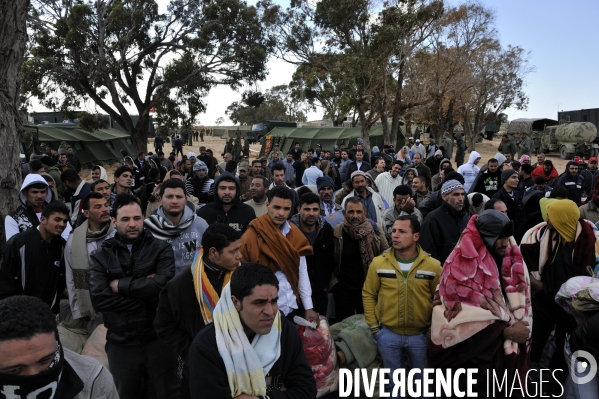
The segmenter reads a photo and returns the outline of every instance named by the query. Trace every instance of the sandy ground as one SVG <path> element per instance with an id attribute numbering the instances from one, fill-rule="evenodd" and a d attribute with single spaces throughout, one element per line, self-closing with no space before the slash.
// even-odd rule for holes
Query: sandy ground
<path id="1" fill-rule="evenodd" d="M 190 150 L 199 155 L 199 147 L 204 146 L 212 150 L 219 162 L 223 161 L 220 155 L 223 151 L 226 141 L 220 137 L 204 137 L 204 142 L 196 142 L 191 146 L 184 146 L 183 153 L 187 154 Z M 476 149 L 481 155 L 481 161 L 479 165 L 486 163 L 488 159 L 494 157 L 497 151 L 499 145 L 500 139 L 496 139 L 489 141 L 485 139 L 483 142 L 476 145 Z M 567 161 L 560 158 L 558 153 L 549 153 L 546 157 L 552 161 L 554 165 L 560 173 L 564 171 Z M 121 165 L 117 163 L 110 165 L 103 165 L 107 171 L 109 183 L 113 183 L 113 172 Z M 250 146 L 250 160 L 257 158 L 261 145 L 257 143 Z M 91 170 L 82 170 L 81 173 L 82 178 L 91 182 Z M 165 144 L 164 152 L 168 154 L 172 148 L 170 143 Z M 154 152 L 152 139 L 148 144 L 147 148 L 148 152 Z M 533 156 L 531 162 L 534 163 L 537 161 L 536 156 Z M 467 152 L 465 159 L 467 161 L 470 152 Z M 455 163 L 453 159 L 454 166 L 455 168 Z"/>

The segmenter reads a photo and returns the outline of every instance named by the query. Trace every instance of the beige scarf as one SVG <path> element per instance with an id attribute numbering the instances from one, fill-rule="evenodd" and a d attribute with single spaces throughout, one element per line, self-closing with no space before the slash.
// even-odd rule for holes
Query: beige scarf
<path id="1" fill-rule="evenodd" d="M 103 229 L 101 233 L 95 234 L 88 231 L 89 225 L 88 219 L 73 231 L 73 238 L 71 250 L 72 258 L 72 266 L 75 291 L 81 315 L 95 320 L 98 316 L 93 307 L 90 299 L 88 274 L 89 266 L 89 255 L 87 249 L 87 243 L 93 241 L 108 237 L 114 230 L 112 223 L 108 222 L 108 226 Z"/>

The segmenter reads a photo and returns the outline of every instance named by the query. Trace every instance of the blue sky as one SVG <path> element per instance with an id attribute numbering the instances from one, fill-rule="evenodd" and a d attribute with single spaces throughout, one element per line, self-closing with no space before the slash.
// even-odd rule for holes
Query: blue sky
<path id="1" fill-rule="evenodd" d="M 522 117 L 544 117 L 557 119 L 557 109 L 564 110 L 599 108 L 599 0 L 577 0 L 567 1 L 545 0 L 509 0 L 489 1 L 482 1 L 496 11 L 496 25 L 502 45 L 513 44 L 531 51 L 530 63 L 536 67 L 536 71 L 528 75 L 525 91 L 530 98 L 528 111 L 507 110 L 510 119 Z"/>

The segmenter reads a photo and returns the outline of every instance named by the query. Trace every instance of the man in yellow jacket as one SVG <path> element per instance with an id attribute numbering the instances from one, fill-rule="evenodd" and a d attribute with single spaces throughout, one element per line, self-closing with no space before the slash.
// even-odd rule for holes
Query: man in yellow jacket
<path id="1" fill-rule="evenodd" d="M 377 343 L 383 362 L 384 368 L 390 369 L 390 381 L 394 370 L 407 368 L 406 355 L 410 358 L 411 368 L 422 369 L 427 368 L 427 339 L 432 316 L 433 299 L 442 271 L 440 263 L 423 250 L 417 242 L 420 234 L 420 224 L 416 218 L 408 215 L 398 216 L 391 230 L 392 249 L 373 259 L 368 272 L 362 292 L 365 318 Z M 391 388 L 387 388 L 387 392 L 391 393 Z"/>

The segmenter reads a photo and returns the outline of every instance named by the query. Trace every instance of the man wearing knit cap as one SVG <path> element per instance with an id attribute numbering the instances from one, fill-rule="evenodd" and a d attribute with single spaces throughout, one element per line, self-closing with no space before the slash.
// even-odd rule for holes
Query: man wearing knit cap
<path id="1" fill-rule="evenodd" d="M 208 167 L 203 161 L 197 160 L 193 166 L 193 177 L 185 182 L 186 189 L 186 193 L 194 196 L 198 199 L 200 206 L 202 206 L 214 200 L 214 180 L 208 177 Z"/>
<path id="2" fill-rule="evenodd" d="M 468 223 L 468 219 L 465 209 L 465 191 L 463 186 L 458 180 L 448 180 L 442 184 L 441 193 L 443 202 L 441 206 L 429 214 L 424 220 L 422 227 L 422 232 L 420 242 L 422 248 L 443 264 L 455 246 L 462 232 Z"/>
<path id="3" fill-rule="evenodd" d="M 532 337 L 531 368 L 538 368 L 547 339 L 555 326 L 555 348 L 563 348 L 566 334 L 571 333 L 576 326 L 574 318 L 553 301 L 562 284 L 572 277 L 588 275 L 587 267 L 594 270 L 597 256 L 595 246 L 599 235 L 591 222 L 581 219 L 578 207 L 573 201 L 565 199 L 552 201 L 546 206 L 547 214 L 546 222 L 539 224 L 525 233 L 520 245 L 523 257 L 531 273 L 531 288 L 536 293 L 532 303 L 535 320 Z M 567 368 L 562 350 L 556 350 L 548 367 L 556 371 L 555 375 L 560 381 L 564 381 L 567 375 Z"/>
<path id="4" fill-rule="evenodd" d="M 502 201 L 506 204 L 508 217 L 514 222 L 515 227 L 515 231 L 519 231 L 519 225 L 525 221 L 523 220 L 522 194 L 518 189 L 519 179 L 518 171 L 514 169 L 507 169 L 502 172 L 501 176 L 502 188 L 492 196 L 492 199 L 498 199 Z"/>
<path id="5" fill-rule="evenodd" d="M 326 218 L 330 216 L 336 212 L 342 209 L 340 205 L 337 204 L 333 201 L 334 183 L 332 178 L 328 176 L 323 176 L 316 179 L 318 194 L 320 198 L 320 215 Z"/>
<path id="6" fill-rule="evenodd" d="M 466 386 L 480 397 L 511 397 L 508 386 L 498 387 L 500 394 L 485 395 L 491 379 L 490 370 L 513 383 L 519 382 L 518 386 L 526 386 L 533 312 L 530 303 L 530 288 L 528 271 L 513 236 L 513 224 L 501 211 L 488 210 L 472 217 L 454 250 L 444 264 L 437 293 L 434 298 L 431 328 L 431 340 L 434 345 L 429 347 L 429 367 L 444 369 L 476 368 L 481 371 L 475 384 L 467 384 L 466 377 L 455 383 L 461 388 Z"/>
<path id="7" fill-rule="evenodd" d="M 360 170 L 357 170 L 351 174 L 351 180 L 354 188 L 343 200 L 341 205 L 345 210 L 345 203 L 348 198 L 352 197 L 356 197 L 363 201 L 365 216 L 369 219 L 382 225 L 383 221 L 382 215 L 386 208 L 383 202 L 382 196 L 368 186 L 366 173 Z"/>

